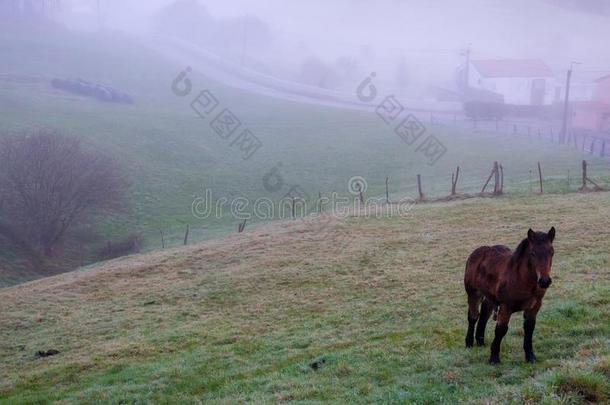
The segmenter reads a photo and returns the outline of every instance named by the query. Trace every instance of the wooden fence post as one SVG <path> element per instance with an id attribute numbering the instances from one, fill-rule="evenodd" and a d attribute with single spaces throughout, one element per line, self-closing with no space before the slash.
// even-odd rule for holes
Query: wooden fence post
<path id="1" fill-rule="evenodd" d="M 456 174 L 452 173 L 452 182 L 451 195 L 455 195 L 456 193 L 456 188 L 459 177 L 460 168 L 458 165 L 455 173 Z"/>
<path id="2" fill-rule="evenodd" d="M 318 197 L 318 210 L 317 208 L 318 213 L 321 213 L 322 197 L 322 195 L 320 191 L 319 190 Z"/>
<path id="3" fill-rule="evenodd" d="M 161 237 L 162 249 L 166 249 L 165 248 L 164 233 L 162 229 L 161 228 L 160 233 Z"/>
<path id="4" fill-rule="evenodd" d="M 605 155 L 606 141 L 604 140 L 603 139 L 602 143 L 600 155 L 600 157 L 605 157 Z"/>
<path id="5" fill-rule="evenodd" d="M 500 190 L 499 191 L 500 185 L 500 179 L 499 166 L 497 161 L 495 161 L 493 170 L 494 174 L 494 195 L 498 195 Z"/>
<path id="6" fill-rule="evenodd" d="M 540 162 L 538 162 L 539 182 L 540 180 L 540 192 L 542 195 L 543 191 L 543 179 L 542 175 Z"/>
<path id="7" fill-rule="evenodd" d="M 485 190 L 491 179 L 494 176 L 495 172 L 495 167 L 494 165 L 490 174 L 481 191 L 481 194 L 485 192 Z"/>
<path id="8" fill-rule="evenodd" d="M 419 200 L 422 201 L 424 200 L 424 195 L 422 189 L 421 179 L 421 175 L 419 174 L 417 174 L 417 182 L 418 186 Z"/>
<path id="9" fill-rule="evenodd" d="M 504 166 L 503 168 L 501 164 L 500 166 L 500 194 L 504 194 Z"/>
<path id="10" fill-rule="evenodd" d="M 242 233 L 245 230 L 247 219 L 244 219 L 243 223 L 238 224 L 238 233 Z"/>
<path id="11" fill-rule="evenodd" d="M 190 230 L 190 225 L 188 224 L 187 223 L 186 230 L 184 238 L 184 245 L 186 246 L 188 243 L 188 238 Z"/>
<path id="12" fill-rule="evenodd" d="M 589 179 L 587 170 L 588 168 L 588 164 L 587 162 L 583 160 L 583 185 L 581 189 L 581 190 L 585 190 L 587 189 L 586 185 L 587 181 L 593 185 L 595 191 L 600 191 L 604 190 L 604 188 L 600 186 L 600 185 L 590 178 Z"/>
<path id="13" fill-rule="evenodd" d="M 386 203 L 389 204 L 390 204 L 389 193 L 389 188 L 388 184 L 389 180 L 389 177 L 386 177 L 385 180 L 386 199 Z"/>

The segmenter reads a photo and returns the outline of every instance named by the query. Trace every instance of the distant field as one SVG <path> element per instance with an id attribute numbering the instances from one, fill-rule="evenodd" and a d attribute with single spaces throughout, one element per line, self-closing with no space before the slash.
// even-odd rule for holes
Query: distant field
<path id="1" fill-rule="evenodd" d="M 212 190 L 214 198 L 263 197 L 279 200 L 296 184 L 314 198 L 320 193 L 347 194 L 347 181 L 354 176 L 363 176 L 368 182 L 367 196 L 385 195 L 384 180 L 389 175 L 391 197 L 416 196 L 416 174 L 423 175 L 425 193 L 431 197 L 447 195 L 450 187 L 451 172 L 460 164 L 462 177 L 457 191 L 478 192 L 496 159 L 504 165 L 507 192 L 526 193 L 536 189 L 536 161 L 542 162 L 547 191 L 562 192 L 569 188 L 576 189 L 582 156 L 569 148 L 537 141 L 493 137 L 489 134 L 434 126 L 427 127 L 427 133 L 435 135 L 447 148 L 447 153 L 433 166 L 428 165 L 426 157 L 404 142 L 374 114 L 300 104 L 267 98 L 227 88 L 194 74 L 192 78 L 195 90 L 210 89 L 224 107 L 230 108 L 238 117 L 265 144 L 254 157 L 247 161 L 191 110 L 188 99 L 180 99 L 170 92 L 171 81 L 185 67 L 171 65 L 160 55 L 148 51 L 136 42 L 118 33 L 102 36 L 45 29 L 24 32 L 7 29 L 0 32 L 0 129 L 17 129 L 41 126 L 53 127 L 68 134 L 82 136 L 88 146 L 121 158 L 130 176 L 129 209 L 112 215 L 101 211 L 96 221 L 102 228 L 89 248 L 91 252 L 107 242 L 137 232 L 144 235 L 144 249 L 160 248 L 160 230 L 164 231 L 167 244 L 174 246 L 181 243 L 186 223 L 191 225 L 191 241 L 214 238 L 235 231 L 238 221 L 227 215 L 218 219 L 197 220 L 191 213 L 192 200 L 203 195 L 204 187 Z M 133 106 L 108 104 L 54 90 L 49 83 L 54 78 L 80 78 L 109 85 L 132 94 L 137 101 Z M 263 177 L 279 163 L 285 186 L 271 193 L 263 187 Z M 610 164 L 592 158 L 592 174 L 596 179 L 607 180 Z M 572 181 L 568 186 L 568 170 Z M 0 279 L 0 287 L 8 282 Z"/>
<path id="2" fill-rule="evenodd" d="M 246 402 L 437 403 L 607 403 L 610 398 L 610 260 L 607 231 L 610 227 L 610 193 L 508 197 L 416 206 L 409 217 L 380 219 L 357 217 L 332 222 L 321 235 L 316 224 L 293 221 L 271 224 L 246 233 L 193 246 L 142 255 L 0 291 L 0 403 L 25 404 L 53 401 L 68 403 L 231 403 Z M 532 365 L 523 362 L 521 314 L 514 315 L 502 347 L 502 365 L 488 366 L 489 347 L 465 349 L 466 301 L 462 280 L 466 256 L 479 245 L 500 242 L 514 248 L 531 227 L 545 231 L 553 224 L 557 229 L 552 285 L 545 298 L 533 340 L 539 361 Z M 37 350 L 59 350 L 55 357 L 34 359 Z M 347 236 L 349 244 L 337 251 L 336 242 Z"/>

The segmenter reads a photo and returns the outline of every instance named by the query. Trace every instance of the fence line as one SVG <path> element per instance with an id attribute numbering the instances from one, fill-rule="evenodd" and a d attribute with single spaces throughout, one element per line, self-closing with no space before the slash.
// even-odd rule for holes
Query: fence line
<path id="1" fill-rule="evenodd" d="M 510 121 L 502 119 L 490 120 L 475 120 L 456 113 L 431 112 L 427 113 L 417 112 L 413 114 L 421 121 L 439 125 L 499 134 L 518 136 L 547 141 L 560 144 L 561 128 L 561 122 L 541 124 L 537 121 Z M 604 158 L 610 157 L 610 135 L 603 135 L 585 131 L 578 131 L 571 129 L 566 135 L 565 144 L 570 145 L 580 151 Z"/>

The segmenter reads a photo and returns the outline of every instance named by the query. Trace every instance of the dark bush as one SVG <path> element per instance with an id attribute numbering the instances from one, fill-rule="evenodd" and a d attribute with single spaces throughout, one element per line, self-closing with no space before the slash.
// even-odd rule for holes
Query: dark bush
<path id="1" fill-rule="evenodd" d="M 30 244 L 34 249 L 47 256 L 59 256 L 67 232 L 74 226 L 99 210 L 118 208 L 118 203 L 122 200 L 126 186 L 122 170 L 116 161 L 98 152 L 84 150 L 78 138 L 63 136 L 51 130 L 43 129 L 34 131 L 25 131 L 16 135 L 3 134 L 0 138 L 0 221 L 11 228 L 13 233 Z"/>
<path id="2" fill-rule="evenodd" d="M 138 234 L 133 234 L 121 240 L 112 242 L 108 242 L 99 252 L 100 258 L 106 260 L 129 255 L 132 254 L 139 253 L 141 248 L 141 238 Z"/>

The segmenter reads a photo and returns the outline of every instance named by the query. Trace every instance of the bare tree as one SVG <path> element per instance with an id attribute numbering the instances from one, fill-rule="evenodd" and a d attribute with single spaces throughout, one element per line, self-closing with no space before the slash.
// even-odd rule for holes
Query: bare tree
<path id="1" fill-rule="evenodd" d="M 25 131 L 15 135 L 0 135 L 0 221 L 10 226 L 14 232 L 29 242 L 36 249 L 46 256 L 58 255 L 68 229 L 96 209 L 100 210 L 117 208 L 126 186 L 121 169 L 116 161 L 98 152 L 84 150 L 78 138 L 63 136 L 53 130 L 43 129 L 34 131 Z"/>

